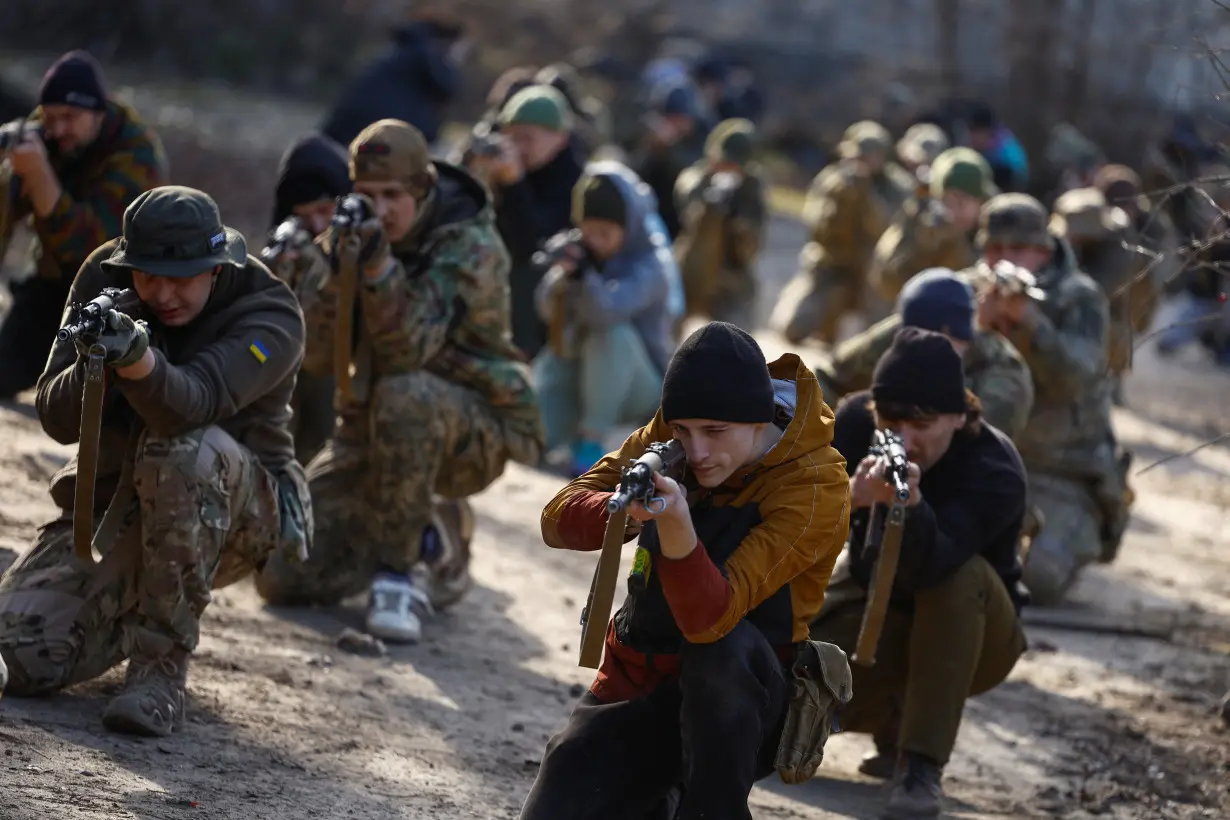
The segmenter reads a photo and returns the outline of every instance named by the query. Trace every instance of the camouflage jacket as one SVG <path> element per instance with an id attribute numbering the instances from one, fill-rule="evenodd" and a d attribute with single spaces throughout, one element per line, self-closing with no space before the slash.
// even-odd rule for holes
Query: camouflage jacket
<path id="1" fill-rule="evenodd" d="M 60 156 L 49 146 L 50 162 L 63 191 L 53 210 L 45 217 L 33 217 L 33 225 L 41 250 L 37 263 L 38 274 L 44 278 L 71 281 L 91 252 L 111 239 L 121 235 L 123 215 L 128 205 L 142 192 L 167 183 L 167 161 L 160 141 L 155 132 L 144 124 L 130 107 L 109 101 L 98 137 L 81 155 L 71 158 Z M 31 204 L 22 201 L 15 214 L 18 219 L 31 215 Z M 36 122 L 40 119 L 35 113 L 28 121 Z"/>
<path id="2" fill-rule="evenodd" d="M 354 402 L 365 405 L 371 382 L 385 375 L 425 370 L 478 392 L 521 433 L 540 437 L 541 422 L 528 367 L 512 342 L 509 315 L 509 257 L 497 231 L 490 197 L 478 181 L 459 168 L 436 161 L 439 183 L 427 222 L 413 248 L 394 246 L 395 271 L 374 285 L 360 284 L 356 310 L 357 342 L 354 348 Z M 308 331 L 304 370 L 324 376 L 332 372 L 334 325 L 337 313 L 337 278 L 330 274 L 322 284 L 299 288 Z M 323 255 L 332 259 L 332 230 L 318 239 Z"/>
<path id="3" fill-rule="evenodd" d="M 1081 478 L 1095 478 L 1103 474 L 1113 459 L 1110 431 L 1110 399 L 1107 375 L 1109 320 L 1109 303 L 1099 284 L 1077 268 L 1074 254 L 1067 241 L 1055 239 L 1055 256 L 1049 265 L 1037 273 L 1037 284 L 1046 294 L 1046 301 L 1029 303 L 1023 322 L 1007 336 L 1028 363 L 1035 387 L 1035 401 L 1026 427 L 1014 440 L 1029 470 Z"/>
<path id="4" fill-rule="evenodd" d="M 675 192 L 676 208 L 681 217 L 682 229 L 674 244 L 676 257 L 691 303 L 689 312 L 704 311 L 709 301 L 704 295 L 723 288 L 731 289 L 735 283 L 727 280 L 754 278 L 756 258 L 762 243 L 767 213 L 764 181 L 755 169 L 750 169 L 735 186 L 714 184 L 715 177 L 702 161 L 684 171 L 676 181 Z"/>
<path id="5" fill-rule="evenodd" d="M 811 233 L 811 239 L 803 251 L 802 262 L 806 269 L 838 268 L 863 276 L 870 262 L 875 245 L 914 186 L 908 173 L 891 162 L 880 174 L 866 175 L 854 160 L 842 160 L 823 169 L 813 181 L 807 195 L 802 219 Z"/>
<path id="6" fill-rule="evenodd" d="M 981 400 L 984 419 L 1014 439 L 1024 428 L 1034 401 L 1034 387 L 1026 361 L 1007 339 L 995 331 L 978 328 L 964 355 L 966 385 Z M 834 407 L 838 398 L 871 388 L 875 366 L 882 355 L 888 350 L 901 326 L 900 314 L 894 314 L 837 346 L 829 361 L 823 362 L 815 369 L 828 403 Z"/>
<path id="7" fill-rule="evenodd" d="M 1112 372 L 1121 373 L 1129 367 L 1132 357 L 1133 337 L 1144 314 L 1150 315 L 1160 296 L 1159 283 L 1149 268 L 1150 257 L 1132 250 L 1141 240 L 1130 227 L 1106 239 L 1085 246 L 1079 253 L 1082 266 L 1093 280 L 1099 284 L 1108 299 L 1109 316 L 1108 337 L 1108 366 Z"/>
<path id="8" fill-rule="evenodd" d="M 876 243 L 869 273 L 869 283 L 886 302 L 893 304 L 906 282 L 917 273 L 932 267 L 941 267 L 959 271 L 974 264 L 976 257 L 970 239 L 953 224 L 948 211 L 940 201 L 930 198 L 913 197 L 908 200 Z"/>

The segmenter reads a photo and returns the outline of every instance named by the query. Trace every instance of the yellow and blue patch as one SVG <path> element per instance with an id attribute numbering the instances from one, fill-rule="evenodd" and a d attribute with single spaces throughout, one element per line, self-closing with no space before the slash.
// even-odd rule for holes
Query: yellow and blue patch
<path id="1" fill-rule="evenodd" d="M 256 359 L 262 364 L 266 362 L 269 356 L 269 354 L 265 347 L 258 341 L 254 341 L 249 345 L 249 350 Z"/>

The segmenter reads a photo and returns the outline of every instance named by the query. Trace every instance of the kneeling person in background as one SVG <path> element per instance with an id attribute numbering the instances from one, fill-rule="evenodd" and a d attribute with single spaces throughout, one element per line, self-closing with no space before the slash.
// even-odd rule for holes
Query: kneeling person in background
<path id="1" fill-rule="evenodd" d="M 710 323 L 687 338 L 670 363 L 662 389 L 660 411 L 619 449 L 559 492 L 542 513 L 543 538 L 550 547 L 584 551 L 600 550 L 608 518 L 606 504 L 620 479 L 620 467 L 644 454 L 651 443 L 678 440 L 689 464 L 681 484 L 659 474 L 655 485 L 666 506 L 655 514 L 636 501 L 629 511 L 652 562 L 645 585 L 636 585 L 608 627 L 604 657 L 595 682 L 577 706 L 564 729 L 551 740 L 521 816 L 525 820 L 617 820 L 648 817 L 682 789 L 678 818 L 751 818 L 746 801 L 755 782 L 781 766 L 776 757 L 790 702 L 790 666 L 806 645 L 809 621 L 818 610 L 848 526 L 848 480 L 840 454 L 831 446 L 833 412 L 822 401 L 814 377 L 797 356 L 789 353 L 768 366 L 753 338 L 728 323 Z M 826 674 L 849 676 L 844 658 L 830 646 L 836 667 L 822 661 Z"/>
<path id="2" fill-rule="evenodd" d="M 853 509 L 847 547 L 835 571 L 824 606 L 811 628 L 812 639 L 833 643 L 852 653 L 858 638 L 879 544 L 864 544 L 874 506 L 890 503 L 894 487 L 885 480 L 879 457 L 867 453 L 876 428 L 891 429 L 905 439 L 911 490 L 889 610 L 873 667 L 854 665 L 854 697 L 841 713 L 843 730 L 873 734 L 878 751 L 859 770 L 880 777 L 896 774 L 885 817 L 894 820 L 937 817 L 940 810 L 942 769 L 953 751 L 966 698 L 994 688 L 1008 676 L 1026 646 L 1017 613 L 1025 601 L 1018 547 L 1026 506 L 1026 474 L 1018 452 L 1006 436 L 980 419 L 977 400 L 966 390 L 960 357 L 943 335 L 913 327 L 902 328 L 877 367 L 871 391 L 848 397 L 837 413 L 833 444 L 847 457 Z"/>
<path id="3" fill-rule="evenodd" d="M 570 467 L 574 476 L 589 470 L 606 451 L 603 440 L 620 424 L 643 424 L 657 409 L 663 374 L 675 343 L 674 318 L 668 307 L 672 279 L 678 275 L 666 235 L 652 231 L 653 193 L 627 166 L 607 160 L 589 165 L 574 191 L 572 253 L 562 253 L 537 287 L 537 308 L 551 330 L 549 344 L 534 361 L 535 384 L 541 401 L 548 450 L 571 447 Z"/>

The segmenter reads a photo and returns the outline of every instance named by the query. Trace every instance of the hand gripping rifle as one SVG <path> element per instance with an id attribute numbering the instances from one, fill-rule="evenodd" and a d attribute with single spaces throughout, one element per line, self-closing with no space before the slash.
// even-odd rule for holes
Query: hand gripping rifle
<path id="1" fill-rule="evenodd" d="M 621 551 L 625 538 L 629 506 L 638 500 L 653 512 L 660 512 L 665 501 L 656 495 L 654 476 L 660 474 L 671 476 L 681 474 L 686 457 L 682 444 L 676 440 L 651 443 L 645 453 L 629 465 L 622 468 L 620 485 L 607 502 L 608 518 L 600 558 L 594 574 L 587 602 L 581 616 L 582 633 L 579 666 L 596 670 L 601 662 L 607 627 L 610 618 Z M 644 577 L 648 578 L 649 554 L 638 547 L 636 565 L 643 565 Z M 637 576 L 637 566 L 633 566 L 633 576 Z"/>
<path id="2" fill-rule="evenodd" d="M 898 566 L 906 506 L 911 496 L 908 480 L 909 462 L 902 437 L 890 431 L 876 430 L 869 454 L 879 456 L 886 461 L 883 478 L 894 486 L 895 495 L 886 515 L 881 516 L 875 505 L 870 511 L 864 546 L 865 551 L 878 543 L 879 551 L 853 659 L 855 663 L 869 667 L 875 665 L 876 651 L 885 620 Z"/>
<path id="3" fill-rule="evenodd" d="M 579 278 L 592 263 L 587 250 L 582 242 L 582 235 L 579 230 L 573 229 L 558 233 L 544 242 L 542 248 L 533 255 L 531 261 L 536 268 L 544 273 L 568 259 L 576 260 L 576 267 L 571 275 L 573 279 Z M 568 340 L 567 291 L 562 288 L 551 296 L 550 319 L 548 326 L 548 344 L 553 353 L 560 358 L 571 358 L 576 354 Z"/>
<path id="4" fill-rule="evenodd" d="M 85 305 L 75 304 L 71 323 L 57 331 L 57 339 L 60 343 L 81 341 L 87 343 L 86 375 L 81 410 L 78 459 L 75 483 L 74 516 L 73 520 L 75 556 L 82 562 L 90 566 L 97 563 L 93 546 L 94 500 L 102 409 L 105 390 L 105 349 L 98 339 L 107 329 L 107 314 L 131 293 L 128 289 L 107 288 Z"/>
<path id="5" fill-rule="evenodd" d="M 285 256 L 295 245 L 296 236 L 303 226 L 303 222 L 299 217 L 291 216 L 282 222 L 274 229 L 266 246 L 260 251 L 259 258 L 284 282 L 292 284 L 291 270 L 292 266 L 286 263 Z"/>

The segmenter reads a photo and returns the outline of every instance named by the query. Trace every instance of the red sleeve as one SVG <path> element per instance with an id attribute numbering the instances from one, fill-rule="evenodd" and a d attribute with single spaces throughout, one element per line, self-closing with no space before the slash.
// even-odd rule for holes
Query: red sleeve
<path id="1" fill-rule="evenodd" d="M 602 548 L 608 516 L 605 504 L 612 493 L 600 491 L 587 490 L 576 492 L 566 500 L 559 511 L 556 523 L 556 531 L 563 546 L 567 549 L 581 551 L 595 551 Z"/>
<path id="2" fill-rule="evenodd" d="M 676 623 L 685 636 L 703 633 L 709 630 L 722 618 L 729 606 L 732 592 L 730 584 L 710 558 L 703 546 L 698 542 L 695 548 L 683 559 L 669 559 L 659 555 L 655 561 L 655 568 L 659 574 L 664 593 Z"/>

